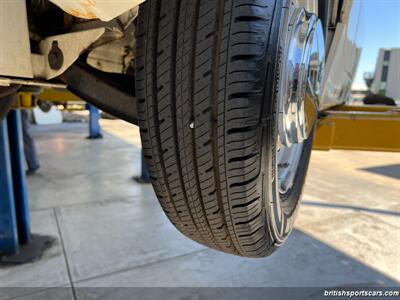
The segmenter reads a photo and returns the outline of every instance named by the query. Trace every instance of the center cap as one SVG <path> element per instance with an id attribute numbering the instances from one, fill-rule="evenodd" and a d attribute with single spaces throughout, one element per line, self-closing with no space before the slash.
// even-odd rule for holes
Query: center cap
<path id="1" fill-rule="evenodd" d="M 279 135 L 281 144 L 287 147 L 291 147 L 291 145 L 301 143 L 308 138 L 317 117 L 317 103 L 320 91 L 323 75 L 325 55 L 323 30 L 321 23 L 315 15 L 306 13 L 304 9 L 297 9 L 293 15 L 289 25 L 287 49 L 282 58 L 280 91 L 279 94 Z"/>

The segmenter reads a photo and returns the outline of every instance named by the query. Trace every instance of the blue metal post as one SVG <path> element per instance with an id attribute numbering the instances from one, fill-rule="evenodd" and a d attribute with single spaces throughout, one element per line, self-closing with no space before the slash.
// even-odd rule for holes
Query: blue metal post
<path id="1" fill-rule="evenodd" d="M 99 123 L 100 117 L 100 113 L 98 109 L 94 106 L 90 104 L 87 104 L 87 110 L 88 110 L 90 114 L 89 119 L 89 134 L 88 138 L 91 139 L 98 139 L 103 137 L 101 131 L 101 127 Z"/>
<path id="2" fill-rule="evenodd" d="M 29 203 L 26 179 L 24 154 L 23 149 L 23 136 L 20 111 L 13 110 L 9 112 L 7 119 L 8 125 L 9 141 L 13 183 L 15 204 L 19 242 L 22 244 L 27 244 L 31 238 L 31 228 L 29 212 Z"/>
<path id="3" fill-rule="evenodd" d="M 142 182 L 146 183 L 150 183 L 150 176 L 146 161 L 145 160 L 143 149 L 142 148 L 141 157 L 141 178 Z"/>
<path id="4" fill-rule="evenodd" d="M 9 254 L 14 254 L 18 252 L 19 247 L 19 243 L 17 225 L 17 221 L 15 211 L 15 206 L 13 189 L 11 165 L 10 163 L 11 159 L 10 154 L 7 121 L 5 120 L 0 121 L 0 253 Z"/>

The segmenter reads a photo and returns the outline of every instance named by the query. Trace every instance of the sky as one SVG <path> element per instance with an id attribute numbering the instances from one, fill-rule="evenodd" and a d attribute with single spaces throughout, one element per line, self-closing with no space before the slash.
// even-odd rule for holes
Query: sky
<path id="1" fill-rule="evenodd" d="M 389 48 L 400 47 L 400 0 L 355 0 L 359 5 L 355 5 L 355 10 L 361 9 L 362 21 L 358 24 L 360 33 L 356 43 L 363 48 L 356 76 L 355 83 L 358 84 L 364 82 L 363 77 L 364 72 L 374 72 L 379 48 Z M 352 14 L 358 12 L 353 10 Z"/>

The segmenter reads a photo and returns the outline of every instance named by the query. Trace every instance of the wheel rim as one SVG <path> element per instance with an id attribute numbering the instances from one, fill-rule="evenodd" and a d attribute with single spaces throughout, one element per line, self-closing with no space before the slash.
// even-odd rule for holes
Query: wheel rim
<path id="1" fill-rule="evenodd" d="M 321 23 L 315 15 L 306 13 L 303 8 L 297 8 L 293 13 L 289 22 L 286 39 L 287 43 L 284 46 L 281 61 L 280 77 L 278 99 L 278 135 L 277 154 L 278 186 L 279 194 L 286 194 L 293 187 L 303 150 L 304 143 L 310 136 L 317 117 L 317 106 L 323 75 L 325 55 L 323 32 Z"/>

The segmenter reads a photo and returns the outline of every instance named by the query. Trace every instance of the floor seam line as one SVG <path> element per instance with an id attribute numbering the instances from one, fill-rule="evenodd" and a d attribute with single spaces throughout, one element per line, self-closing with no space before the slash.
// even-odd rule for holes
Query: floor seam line
<path id="1" fill-rule="evenodd" d="M 163 259 L 145 264 L 122 269 L 115 271 L 98 275 L 91 277 L 89 277 L 75 281 L 74 283 L 81 283 L 86 282 L 91 280 L 118 274 L 128 272 L 136 269 L 140 269 L 146 267 L 158 264 L 158 263 L 162 263 L 167 262 L 174 259 L 180 258 L 199 253 L 204 252 L 210 251 L 212 249 L 208 249 L 207 248 L 199 250 L 198 250 L 180 255 L 164 259 Z"/>
<path id="2" fill-rule="evenodd" d="M 89 201 L 85 202 L 68 204 L 64 205 L 48 207 L 34 209 L 30 209 L 31 212 L 37 212 L 50 211 L 56 209 L 61 209 L 74 207 L 79 206 L 85 206 L 91 204 L 106 204 L 119 203 L 123 204 L 128 203 L 133 203 L 135 202 L 130 199 L 132 198 L 122 199 L 112 199 L 110 198 L 109 200 L 97 201 Z M 143 199 L 138 197 L 138 200 L 154 200 L 151 198 Z"/>
<path id="3" fill-rule="evenodd" d="M 62 250 L 67 271 L 69 282 L 72 290 L 73 298 L 76 300 L 77 300 L 77 297 L 75 288 L 71 273 L 70 266 L 67 255 L 65 247 L 64 239 L 63 238 L 59 221 L 57 213 L 57 208 L 54 208 L 53 211 L 59 236 Z"/>

